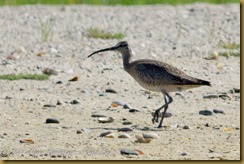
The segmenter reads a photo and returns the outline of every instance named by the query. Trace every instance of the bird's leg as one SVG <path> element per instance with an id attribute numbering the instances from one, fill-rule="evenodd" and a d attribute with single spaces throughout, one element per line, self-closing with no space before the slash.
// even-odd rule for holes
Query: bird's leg
<path id="1" fill-rule="evenodd" d="M 165 116 L 166 112 L 168 108 L 168 105 L 173 102 L 173 98 L 168 94 L 169 93 L 163 92 L 164 95 L 168 97 L 168 101 L 165 101 L 164 113 L 163 111 L 162 116 L 162 117 L 159 124 L 157 128 L 161 128 L 162 126 L 163 120 Z"/>
<path id="2" fill-rule="evenodd" d="M 164 96 L 165 104 L 159 108 L 155 110 L 154 115 L 152 120 L 153 124 L 155 122 L 153 121 L 158 122 L 159 114 L 160 110 L 163 108 L 165 108 L 166 102 L 167 102 L 166 97 L 163 93 Z"/>

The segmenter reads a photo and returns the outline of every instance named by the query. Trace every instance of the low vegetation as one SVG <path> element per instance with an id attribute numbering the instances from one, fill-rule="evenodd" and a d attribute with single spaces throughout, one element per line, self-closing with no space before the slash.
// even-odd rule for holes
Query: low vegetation
<path id="1" fill-rule="evenodd" d="M 185 4 L 197 2 L 201 2 L 218 4 L 227 3 L 240 3 L 240 0 L 50 0 L 52 1 L 48 0 L 0 0 L 0 5 L 16 5 L 35 4 L 43 4 L 62 5 L 66 4 L 70 5 L 81 4 L 101 5 L 118 5 L 116 4 L 125 5 L 138 5 L 157 4 L 163 4 L 172 5 Z"/>
<path id="2" fill-rule="evenodd" d="M 113 33 L 107 32 L 103 30 L 101 30 L 97 28 L 92 28 L 87 31 L 88 33 L 88 37 L 96 38 L 107 39 L 122 39 L 126 36 L 122 33 Z"/>
<path id="3" fill-rule="evenodd" d="M 221 46 L 225 49 L 229 49 L 233 50 L 238 49 L 240 48 L 240 44 L 228 42 L 229 43 L 222 43 L 222 45 Z"/>
<path id="4" fill-rule="evenodd" d="M 49 77 L 47 75 L 39 74 L 3 74 L 5 75 L 0 75 L 0 80 L 12 80 L 10 81 L 15 80 L 25 79 L 32 80 L 48 80 Z"/>

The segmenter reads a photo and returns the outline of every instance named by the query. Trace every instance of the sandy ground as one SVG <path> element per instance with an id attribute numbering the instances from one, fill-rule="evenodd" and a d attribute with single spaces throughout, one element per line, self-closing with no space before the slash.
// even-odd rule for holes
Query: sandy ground
<path id="1" fill-rule="evenodd" d="M 192 4 L 181 6 L 170 6 L 164 5 L 131 7 L 61 6 L 40 6 L 0 7 L 0 74 L 17 73 L 42 73 L 43 68 L 51 68 L 58 71 L 58 75 L 51 75 L 48 81 L 25 80 L 11 81 L 0 80 L 0 120 L 1 124 L 0 139 L 0 159 L 43 159 L 116 160 L 207 160 L 240 160 L 240 93 L 231 93 L 232 88 L 240 88 L 240 57 L 219 57 L 214 60 L 203 59 L 215 52 L 228 52 L 229 50 L 221 48 L 220 43 L 234 42 L 240 45 L 240 17 L 239 4 L 216 5 L 200 4 Z M 173 65 L 192 76 L 211 81 L 213 87 L 203 87 L 182 92 L 182 96 L 171 92 L 174 101 L 169 107 L 168 111 L 173 115 L 165 119 L 163 129 L 156 129 L 157 125 L 151 122 L 151 112 L 163 104 L 163 96 L 159 93 L 149 93 L 139 86 L 132 77 L 123 70 L 121 55 L 113 52 L 102 53 L 89 59 L 85 58 L 94 51 L 115 45 L 119 40 L 114 39 L 108 40 L 89 38 L 86 30 L 93 27 L 113 32 L 125 32 L 126 36 L 123 40 L 129 41 L 134 54 L 133 60 L 145 58 L 163 61 Z M 150 143 L 141 143 L 135 142 L 135 136 L 143 133 L 155 133 L 161 138 L 152 139 Z M 97 117 L 90 117 L 95 112 L 103 114 L 114 119 L 113 123 L 99 123 Z M 114 107 L 110 104 L 115 101 L 128 104 L 140 112 L 130 112 L 121 106 Z M 144 152 L 138 155 L 122 155 L 119 150 L 124 149 L 136 149 Z M 208 116 L 200 115 L 199 110 L 208 110 L 212 111 L 215 109 L 222 110 L 224 114 L 218 113 Z M 45 124 L 46 118 L 56 118 L 60 124 Z M 114 138 L 100 137 L 100 133 L 111 131 Z M 118 128 L 130 127 L 133 132 L 117 132 Z M 128 133 L 132 138 L 118 138 L 117 136 L 124 133 Z M 209 93 L 220 96 L 216 98 L 202 98 Z M 105 93 L 106 89 L 113 89 L 118 93 Z M 72 82 L 68 80 L 78 75 L 79 80 Z M 123 119 L 130 121 L 131 125 L 123 125 Z M 20 143 L 25 139 L 31 139 L 31 143 Z M 47 36 L 45 42 L 44 31 L 51 31 Z M 71 104 L 71 100 L 77 100 L 79 104 Z M 54 105 L 54 107 L 45 107 L 45 105 Z M 58 80 L 63 83 L 57 85 Z M 57 105 L 58 100 L 62 105 Z"/>

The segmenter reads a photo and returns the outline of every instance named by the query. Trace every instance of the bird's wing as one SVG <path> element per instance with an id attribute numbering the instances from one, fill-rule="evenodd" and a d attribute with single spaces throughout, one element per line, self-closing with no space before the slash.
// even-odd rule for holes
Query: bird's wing
<path id="1" fill-rule="evenodd" d="M 136 64 L 135 65 L 135 69 L 140 79 L 144 80 L 144 82 L 146 82 L 158 84 L 163 84 L 161 83 L 168 84 L 193 84 L 197 82 L 196 79 L 187 75 L 183 72 L 176 68 L 169 65 L 165 63 L 153 61 L 151 62 L 148 61 L 146 62 L 141 61 Z"/>

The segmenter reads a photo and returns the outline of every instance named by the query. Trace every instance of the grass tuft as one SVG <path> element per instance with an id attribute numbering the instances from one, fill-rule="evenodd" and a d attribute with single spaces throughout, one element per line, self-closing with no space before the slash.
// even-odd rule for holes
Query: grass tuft
<path id="1" fill-rule="evenodd" d="M 228 57 L 232 56 L 236 57 L 240 57 L 240 52 L 219 52 L 219 56 Z"/>
<path id="2" fill-rule="evenodd" d="M 0 79 L 3 80 L 11 80 L 9 81 L 16 80 L 24 79 L 33 80 L 48 80 L 49 77 L 47 75 L 39 74 L 3 74 L 5 75 L 0 75 Z"/>
<path id="3" fill-rule="evenodd" d="M 113 33 L 107 32 L 103 30 L 101 30 L 97 28 L 92 28 L 87 31 L 88 33 L 88 37 L 96 38 L 107 39 L 122 39 L 126 36 L 122 33 Z"/>
<path id="4" fill-rule="evenodd" d="M 229 49 L 234 50 L 240 48 L 240 44 L 228 42 L 229 43 L 223 43 L 221 46 L 225 49 Z"/>

